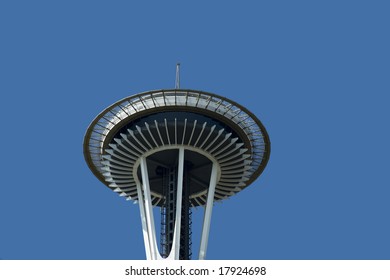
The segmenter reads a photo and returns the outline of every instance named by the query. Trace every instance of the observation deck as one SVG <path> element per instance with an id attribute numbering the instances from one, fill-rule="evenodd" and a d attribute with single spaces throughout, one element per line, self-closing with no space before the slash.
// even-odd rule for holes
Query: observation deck
<path id="1" fill-rule="evenodd" d="M 177 165 L 179 148 L 184 148 L 184 163 L 188 171 L 186 175 L 190 208 L 206 204 L 213 163 L 216 163 L 217 173 L 214 201 L 226 199 L 248 186 L 263 172 L 270 155 L 270 143 L 268 135 L 263 125 L 250 111 L 233 101 L 218 95 L 201 91 L 184 89 L 150 91 L 134 95 L 123 99 L 103 110 L 91 123 L 86 133 L 84 141 L 84 157 L 89 167 L 98 179 L 115 192 L 129 200 L 138 200 L 137 183 L 143 182 L 140 167 L 142 157 L 146 157 L 152 206 L 163 206 L 165 199 L 163 170 L 168 167 Z"/>

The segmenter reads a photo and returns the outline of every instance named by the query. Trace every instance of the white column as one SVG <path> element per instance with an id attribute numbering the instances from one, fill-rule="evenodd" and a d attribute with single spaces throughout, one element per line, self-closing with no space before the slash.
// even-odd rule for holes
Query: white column
<path id="1" fill-rule="evenodd" d="M 148 231 L 146 215 L 145 210 L 145 204 L 141 187 L 141 183 L 137 182 L 137 190 L 138 200 L 140 211 L 142 227 L 145 247 L 146 255 L 147 260 L 151 260 L 151 246 L 149 238 L 149 231 Z"/>
<path id="2" fill-rule="evenodd" d="M 175 226 L 174 231 L 173 242 L 170 254 L 169 253 L 168 259 L 170 259 L 179 260 L 180 246 L 181 221 L 182 200 L 183 186 L 184 161 L 184 148 L 180 146 L 179 150 L 178 169 L 177 187 L 176 204 Z"/>
<path id="3" fill-rule="evenodd" d="M 142 182 L 144 195 L 146 223 L 148 230 L 147 229 L 148 235 L 148 239 L 150 246 L 150 256 L 152 260 L 161 259 L 158 249 L 156 239 L 156 235 L 154 219 L 151 198 L 149 180 L 147 167 L 146 158 L 141 156 L 141 164 L 140 162 L 141 170 Z"/>
<path id="4" fill-rule="evenodd" d="M 212 209 L 213 208 L 214 196 L 217 180 L 217 164 L 213 162 L 210 181 L 209 185 L 208 194 L 207 200 L 205 208 L 201 240 L 199 254 L 199 260 L 204 260 L 206 256 L 206 252 L 207 248 L 209 235 L 211 219 Z"/>

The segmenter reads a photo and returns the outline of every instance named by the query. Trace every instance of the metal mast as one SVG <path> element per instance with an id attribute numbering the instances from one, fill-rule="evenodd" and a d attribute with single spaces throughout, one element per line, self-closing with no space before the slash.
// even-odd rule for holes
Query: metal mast
<path id="1" fill-rule="evenodd" d="M 179 89 L 180 87 L 180 63 L 177 63 L 176 66 L 176 76 L 175 85 L 175 89 Z"/>

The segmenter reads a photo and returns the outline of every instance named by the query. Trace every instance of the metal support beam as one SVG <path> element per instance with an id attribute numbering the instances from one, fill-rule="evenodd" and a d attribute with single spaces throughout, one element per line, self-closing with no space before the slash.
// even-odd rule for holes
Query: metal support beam
<path id="1" fill-rule="evenodd" d="M 145 247 L 146 257 L 147 260 L 151 260 L 151 246 L 149 238 L 149 233 L 147 224 L 147 220 L 145 210 L 145 204 L 141 185 L 138 181 L 137 185 L 137 189 L 138 199 L 140 211 L 142 227 L 144 240 Z"/>
<path id="2" fill-rule="evenodd" d="M 211 175 L 209 187 L 207 200 L 205 208 L 203 225 L 199 255 L 199 260 L 204 260 L 206 256 L 206 252 L 207 248 L 209 235 L 211 219 L 212 209 L 214 200 L 214 196 L 217 180 L 217 165 L 214 161 L 213 163 Z"/>
<path id="3" fill-rule="evenodd" d="M 177 190 L 176 203 L 175 226 L 174 232 L 173 241 L 171 252 L 168 257 L 168 259 L 172 259 L 179 260 L 180 246 L 181 221 L 182 202 L 183 184 L 184 162 L 184 148 L 180 146 L 179 150 L 178 169 Z"/>
<path id="4" fill-rule="evenodd" d="M 161 259 L 158 249 L 156 239 L 156 235 L 152 205 L 150 189 L 148 174 L 146 158 L 141 156 L 140 168 L 141 167 L 142 184 L 143 188 L 144 198 L 144 204 L 146 220 L 147 231 L 149 244 L 150 255 L 150 259 L 153 260 Z M 145 246 L 147 245 L 145 242 Z"/>

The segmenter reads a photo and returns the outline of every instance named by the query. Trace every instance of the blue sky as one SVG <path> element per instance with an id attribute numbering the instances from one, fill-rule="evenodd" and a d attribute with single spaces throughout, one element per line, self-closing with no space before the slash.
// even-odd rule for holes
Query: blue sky
<path id="1" fill-rule="evenodd" d="M 390 72 L 389 1 L 243 1 L 239 4 L 235 1 L 155 1 L 1 1 L 0 6 L 0 60 L 1 124 L 0 259 L 145 259 L 138 206 L 126 201 L 108 189 L 93 176 L 84 161 L 82 150 L 83 137 L 88 125 L 99 112 L 119 99 L 143 91 L 174 87 L 176 61 L 181 61 L 181 87 L 202 90 L 225 96 L 241 104 L 257 115 L 268 130 L 272 144 L 271 158 L 262 176 L 238 195 L 214 207 L 207 259 L 390 259 L 390 144 L 390 95 L 389 76 Z"/>

